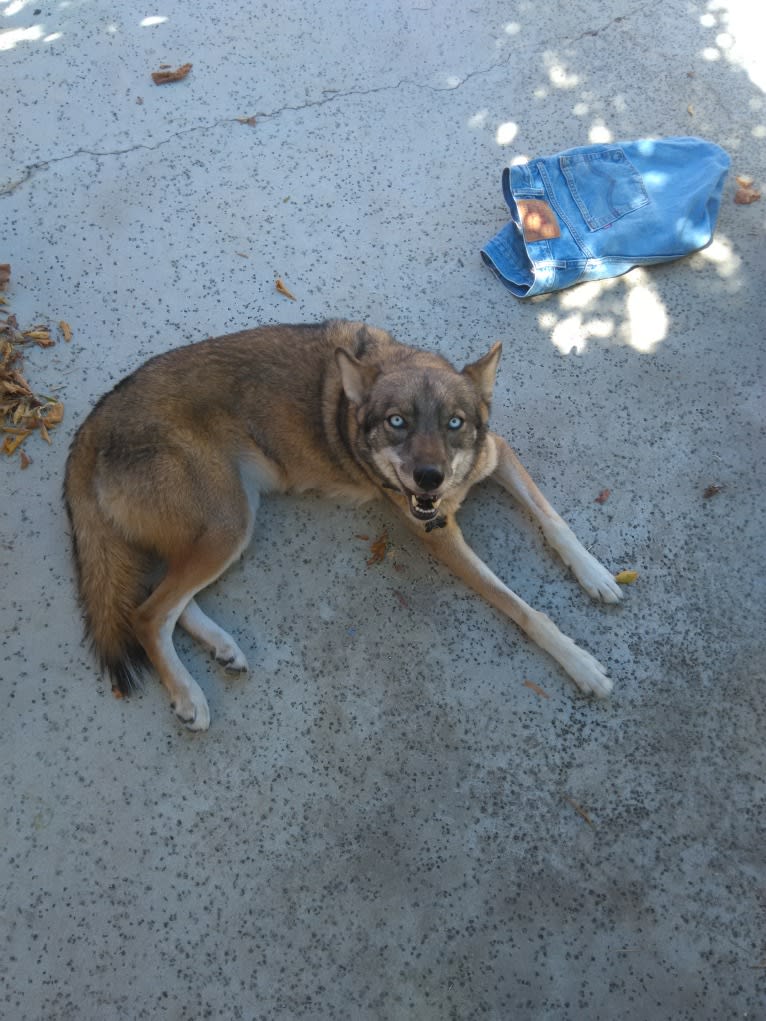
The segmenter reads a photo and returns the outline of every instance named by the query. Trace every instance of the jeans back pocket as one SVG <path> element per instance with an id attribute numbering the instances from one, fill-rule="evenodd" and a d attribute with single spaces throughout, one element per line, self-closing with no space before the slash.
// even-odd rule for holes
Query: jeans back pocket
<path id="1" fill-rule="evenodd" d="M 600 146 L 597 151 L 560 156 L 559 163 L 571 193 L 589 228 L 594 231 L 603 228 L 629 213 L 648 204 L 650 200 L 643 183 L 641 176 L 620 147 Z"/>

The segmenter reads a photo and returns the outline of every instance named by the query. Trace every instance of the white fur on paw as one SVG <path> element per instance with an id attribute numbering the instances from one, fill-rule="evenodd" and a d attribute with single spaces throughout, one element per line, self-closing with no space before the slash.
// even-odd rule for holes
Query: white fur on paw
<path id="1" fill-rule="evenodd" d="M 564 638 L 569 645 L 565 650 L 563 656 L 559 661 L 577 686 L 585 693 L 601 698 L 608 696 L 613 689 L 613 683 L 607 675 L 604 666 L 589 653 L 578 646 L 570 639 Z"/>
<path id="2" fill-rule="evenodd" d="M 570 565 L 580 584 L 591 597 L 612 604 L 620 602 L 623 597 L 623 592 L 621 587 L 615 580 L 613 576 L 595 557 L 583 550 L 583 554 L 573 557 Z"/>
<path id="3" fill-rule="evenodd" d="M 207 700 L 203 692 L 195 683 L 193 687 L 171 702 L 171 707 L 180 721 L 191 731 L 206 731 L 210 725 L 210 712 Z"/>
<path id="4" fill-rule="evenodd" d="M 249 668 L 246 658 L 239 648 L 233 643 L 223 648 L 216 648 L 213 653 L 215 661 L 229 673 L 236 674 L 242 674 L 248 672 Z"/>
<path id="5" fill-rule="evenodd" d="M 609 695 L 613 688 L 613 683 L 607 675 L 604 667 L 589 653 L 580 647 L 570 638 L 562 633 L 546 615 L 538 612 L 531 617 L 529 632 L 531 637 L 560 664 L 577 686 L 585 693 L 601 697 Z"/>

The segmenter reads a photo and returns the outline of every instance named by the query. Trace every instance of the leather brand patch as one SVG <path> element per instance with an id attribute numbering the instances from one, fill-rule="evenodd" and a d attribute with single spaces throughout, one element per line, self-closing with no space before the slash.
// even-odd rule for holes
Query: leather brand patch
<path id="1" fill-rule="evenodd" d="M 539 199 L 517 199 L 516 202 L 519 212 L 525 240 L 529 242 L 556 238 L 560 237 L 561 233 L 557 217 L 552 208 L 546 201 Z"/>

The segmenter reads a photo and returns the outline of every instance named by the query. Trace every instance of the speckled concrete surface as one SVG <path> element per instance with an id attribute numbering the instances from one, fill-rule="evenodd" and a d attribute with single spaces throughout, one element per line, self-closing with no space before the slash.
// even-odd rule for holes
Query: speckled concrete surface
<path id="1" fill-rule="evenodd" d="M 5 117 L 0 159 L 0 259 L 14 268 L 8 297 L 20 323 L 69 321 L 74 340 L 27 354 L 27 377 L 43 393 L 57 387 L 67 414 L 50 447 L 28 440 L 31 467 L 3 459 L 0 528 L 2 857 L 0 1014 L 10 1019 L 445 1019 L 637 1021 L 766 1018 L 766 885 L 764 817 L 764 311 L 763 203 L 736 207 L 728 182 L 715 245 L 703 256 L 521 305 L 482 266 L 478 249 L 506 219 L 498 179 L 507 161 L 597 140 L 696 133 L 727 147 L 736 172 L 765 183 L 766 81 L 756 9 L 745 1 L 639 3 L 420 2 L 130 5 L 83 0 L 0 0 L 0 86 Z M 617 691 L 603 704 L 580 698 L 553 662 L 424 557 L 412 538 L 392 528 L 395 556 L 371 569 L 359 534 L 377 535 L 388 522 L 384 507 L 356 512 L 312 499 L 265 502 L 251 553 L 201 599 L 246 651 L 254 670 L 248 681 L 227 681 L 188 640 L 178 644 L 211 701 L 213 729 L 193 736 L 178 726 L 157 683 L 124 703 L 110 697 L 81 639 L 60 490 L 68 440 L 98 396 L 143 358 L 177 343 L 261 322 L 322 319 L 330 314 L 364 318 L 464 362 L 501 338 L 505 342 L 493 417 L 560 511 L 611 568 L 637 568 L 641 577 L 618 610 L 591 605 L 510 501 L 490 486 L 476 493 L 461 516 L 468 539 L 511 586 L 609 665 Z M 192 61 L 186 81 L 156 88 L 149 72 Z M 293 304 L 273 290 L 278 274 L 298 297 Z"/>

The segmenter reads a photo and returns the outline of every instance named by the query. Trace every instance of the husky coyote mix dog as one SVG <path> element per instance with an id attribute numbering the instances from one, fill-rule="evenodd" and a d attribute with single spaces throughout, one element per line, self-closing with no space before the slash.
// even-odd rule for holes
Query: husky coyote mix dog
<path id="1" fill-rule="evenodd" d="M 501 347 L 497 342 L 486 355 L 458 372 L 440 356 L 397 343 L 388 333 L 359 323 L 332 321 L 319 325 L 263 327 L 182 347 L 151 359 L 102 398 L 75 436 L 67 464 L 65 493 L 72 529 L 80 596 L 92 645 L 117 689 L 126 694 L 149 661 L 168 690 L 175 713 L 191 730 L 206 730 L 211 719 L 205 695 L 179 660 L 171 640 L 176 623 L 211 650 L 218 662 L 231 671 L 246 671 L 246 659 L 231 637 L 203 613 L 194 598 L 241 555 L 251 536 L 261 494 L 313 491 L 358 503 L 385 496 L 434 556 L 512 620 L 558 661 L 583 691 L 604 697 L 613 686 L 598 662 L 507 588 L 465 543 L 454 516 L 472 485 L 491 475 L 529 511 L 590 596 L 617 603 L 622 593 L 609 572 L 584 548 L 534 484 L 507 443 L 487 429 L 490 403 Z"/>

